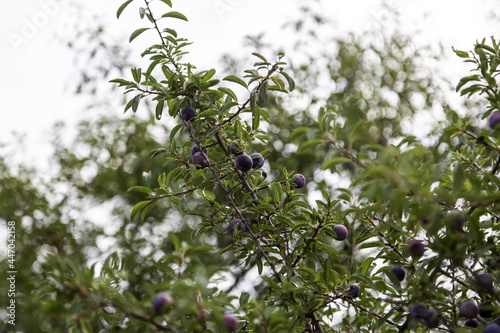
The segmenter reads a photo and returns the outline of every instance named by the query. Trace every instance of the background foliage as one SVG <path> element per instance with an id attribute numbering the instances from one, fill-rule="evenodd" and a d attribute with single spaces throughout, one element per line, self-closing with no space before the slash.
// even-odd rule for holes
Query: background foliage
<path id="1" fill-rule="evenodd" d="M 472 52 L 456 51 L 467 63 L 456 91 L 466 97 L 481 96 L 468 102 L 468 113 L 462 116 L 452 109 L 423 63 L 424 51 L 415 49 L 410 38 L 393 31 L 376 31 L 329 40 L 332 50 L 311 54 L 299 47 L 292 60 L 255 35 L 247 40 L 251 61 L 226 57 L 226 74 L 214 69 L 200 69 L 184 60 L 190 44 L 169 27 L 170 20 L 188 20 L 167 1 L 126 1 L 116 13 L 136 7 L 145 24 L 130 34 L 130 42 L 147 34 L 155 36 L 156 43 L 143 52 L 147 68 L 129 67 L 125 51 L 111 53 L 118 58 L 101 69 L 102 75 L 119 74 L 112 82 L 126 88 L 124 109 L 135 116 L 115 116 L 115 109 L 97 120 L 81 122 L 75 141 L 67 147 L 55 137 L 54 176 L 40 178 L 33 169 L 9 165 L 7 155 L 0 160 L 0 219 L 16 222 L 17 270 L 17 330 L 29 332 L 63 331 L 86 332 L 126 331 L 221 332 L 228 329 L 223 314 L 235 314 L 240 332 L 394 332 L 431 330 L 427 322 L 409 314 L 416 303 L 437 310 L 439 325 L 434 331 L 464 332 L 477 330 L 465 327 L 459 309 L 464 301 L 491 302 L 494 311 L 489 317 L 481 315 L 479 333 L 487 323 L 498 321 L 498 296 L 495 290 L 481 290 L 472 280 L 484 271 L 498 279 L 498 134 L 486 127 L 486 117 L 500 108 L 496 77 L 500 52 L 494 38 L 476 43 Z M 244 172 L 236 169 L 229 147 L 237 139 L 244 143 L 246 153 L 261 153 L 265 158 L 266 179 L 259 170 Z M 289 26 L 299 32 L 328 27 L 319 15 L 310 12 L 303 20 Z M 431 128 L 417 128 L 418 115 L 440 111 L 447 119 Z M 174 303 L 158 315 L 151 303 L 159 292 L 171 293 Z M 207 151 L 208 166 L 202 169 L 192 161 L 192 147 Z M 427 249 L 422 257 L 412 256 L 407 245 L 414 239 L 422 240 Z M 296 46 L 325 42 L 317 34 L 301 33 Z M 195 119 L 183 121 L 178 111 L 188 106 L 196 111 Z M 230 220 L 243 219 L 246 230 L 228 231 Z M 307 186 L 298 189 L 292 181 L 297 172 L 306 176 Z M 348 237 L 341 241 L 332 229 L 339 224 L 347 227 Z M 407 272 L 403 282 L 390 272 L 391 267 L 400 266 Z M 96 90 L 85 74 L 77 91 Z M 448 211 L 457 210 L 466 218 L 464 224 L 457 225 Z M 353 295 L 353 285 L 359 286 L 359 295 Z M 1 284 L 0 292 L 7 295 L 7 289 Z M 6 272 L 7 259 L 1 265 Z"/>

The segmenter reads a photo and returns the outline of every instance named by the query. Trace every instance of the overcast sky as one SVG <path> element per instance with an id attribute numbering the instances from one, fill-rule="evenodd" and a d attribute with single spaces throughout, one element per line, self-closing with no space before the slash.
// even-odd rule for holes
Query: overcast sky
<path id="1" fill-rule="evenodd" d="M 60 120 L 73 124 L 82 117 L 83 106 L 88 102 L 88 97 L 74 95 L 71 89 L 72 76 L 75 72 L 73 54 L 59 39 L 71 39 L 71 21 L 80 20 L 90 25 L 94 13 L 117 36 L 123 35 L 126 39 L 132 31 L 141 26 L 136 9 L 125 11 L 122 19 L 116 20 L 115 12 L 123 0 L 96 0 L 76 1 L 84 10 L 83 14 L 77 13 L 67 0 L 24 0 L 20 1 L 4 1 L 0 6 L 0 57 L 3 61 L 0 115 L 0 143 L 7 143 L 7 150 L 21 137 L 25 138 L 25 148 L 15 159 L 32 163 L 44 162 L 50 151 L 48 140 L 44 141 L 54 122 Z M 200 68 L 217 67 L 221 54 L 240 50 L 243 36 L 266 31 L 269 40 L 283 41 L 282 26 L 290 17 L 297 17 L 299 1 L 287 0 L 173 0 L 174 9 L 186 15 L 190 22 L 177 22 L 175 28 L 195 43 L 190 49 L 192 60 Z M 417 43 L 441 44 L 451 56 L 451 46 L 469 51 L 476 39 L 497 34 L 500 24 L 492 11 L 496 0 L 470 1 L 444 0 L 394 1 L 388 0 L 388 4 L 399 11 L 403 30 L 410 32 L 418 30 L 422 32 L 417 39 Z M 338 33 L 349 31 L 362 32 L 369 25 L 381 20 L 380 0 L 363 0 L 355 1 L 323 0 L 321 6 L 321 13 L 331 19 Z M 443 68 L 449 72 L 452 80 L 458 79 L 467 69 L 460 59 L 450 58 L 443 62 Z M 226 37 L 214 43 L 214 35 Z M 143 49 L 138 46 L 137 55 Z M 13 131 L 20 135 L 13 136 Z"/>

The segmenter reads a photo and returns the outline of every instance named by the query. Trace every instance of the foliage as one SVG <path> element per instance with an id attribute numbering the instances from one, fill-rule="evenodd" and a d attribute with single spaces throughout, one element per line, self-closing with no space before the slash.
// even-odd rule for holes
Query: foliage
<path id="1" fill-rule="evenodd" d="M 158 42 L 141 53 L 149 61 L 147 68 L 132 67 L 130 77 L 110 80 L 126 90 L 125 111 L 141 112 L 153 104 L 151 117 L 120 119 L 102 117 L 98 122 L 83 122 L 74 147 L 57 146 L 54 163 L 60 168 L 58 176 L 46 182 L 34 181 L 33 171 L 26 170 L 14 177 L 4 160 L 0 161 L 1 219 L 17 223 L 18 303 L 24 307 L 17 315 L 18 327 L 25 331 L 223 332 L 229 329 L 227 314 L 237 315 L 239 332 L 338 332 L 469 331 L 458 312 L 464 301 L 490 302 L 495 306 L 490 317 L 479 315 L 480 331 L 490 322 L 500 323 L 498 293 L 481 281 L 488 272 L 496 282 L 499 277 L 498 250 L 498 201 L 500 152 L 498 130 L 488 130 L 481 120 L 500 108 L 496 77 L 500 51 L 496 40 L 478 42 L 473 52 L 454 51 L 475 66 L 472 74 L 463 78 L 456 86 L 461 95 L 482 94 L 487 108 L 480 116 L 471 113 L 462 118 L 441 99 L 431 79 L 418 71 L 419 57 L 397 33 L 379 44 L 354 38 L 336 40 L 337 52 L 314 58 L 326 65 L 326 71 L 303 65 L 288 66 L 281 51 L 270 61 L 263 51 L 253 52 L 254 67 L 218 78 L 215 69 L 201 70 L 183 60 L 190 43 L 167 25 L 170 19 L 188 20 L 183 14 L 173 10 L 171 0 L 157 2 L 169 11 L 159 16 L 149 0 L 138 11 L 147 24 L 131 33 L 130 43 L 145 33 L 156 35 Z M 439 103 L 449 120 L 434 129 L 432 142 L 423 142 L 404 130 L 403 122 Z M 261 153 L 266 164 L 244 172 L 236 165 L 230 144 L 240 144 L 246 154 Z M 103 202 L 111 205 L 114 211 L 97 226 L 88 213 Z M 170 293 L 174 301 L 162 308 L 152 302 L 157 294 Z M 307 181 L 303 189 L 294 182 L 295 174 L 303 174 Z M 329 84 L 316 96 L 311 90 L 326 79 Z M 293 101 L 308 98 L 306 108 L 293 108 Z M 396 265 L 406 272 L 404 279 L 390 271 Z M 117 17 L 136 0 L 128 0 L 119 7 Z M 189 120 L 181 110 L 194 109 L 195 117 Z M 195 152 L 205 160 L 192 159 Z M 346 185 L 332 184 L 328 177 Z M 153 132 L 167 133 L 159 139 Z M 67 187 L 62 196 L 57 187 Z"/>

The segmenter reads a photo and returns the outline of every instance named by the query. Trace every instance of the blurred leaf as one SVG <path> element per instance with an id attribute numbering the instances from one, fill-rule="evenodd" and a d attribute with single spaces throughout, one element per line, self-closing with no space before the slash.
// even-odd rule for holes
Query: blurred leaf
<path id="1" fill-rule="evenodd" d="M 222 79 L 224 80 L 233 82 L 238 84 L 248 89 L 248 87 L 246 83 L 241 79 L 238 77 L 234 75 L 229 75 Z"/>
<path id="2" fill-rule="evenodd" d="M 168 17 L 180 19 L 186 21 L 188 21 L 187 17 L 180 13 L 176 11 L 172 11 L 162 15 L 163 18 L 167 18 Z"/>
<path id="3" fill-rule="evenodd" d="M 130 35 L 129 42 L 131 42 L 141 34 L 146 31 L 152 28 L 141 28 L 136 30 Z"/>

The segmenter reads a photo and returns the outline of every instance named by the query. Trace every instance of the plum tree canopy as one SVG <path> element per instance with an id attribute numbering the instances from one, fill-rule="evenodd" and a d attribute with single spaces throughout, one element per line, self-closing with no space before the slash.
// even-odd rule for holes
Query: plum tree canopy
<path id="1" fill-rule="evenodd" d="M 130 33 L 130 43 L 146 33 L 154 42 L 143 51 L 144 67 L 132 66 L 120 77 L 110 81 L 125 93 L 125 117 L 108 116 L 81 124 L 74 146 L 55 145 L 54 163 L 59 175 L 48 180 L 37 178 L 31 169 L 13 170 L 3 157 L 0 161 L 0 218 L 15 229 L 17 258 L 8 257 L 2 263 L 3 272 L 16 269 L 16 330 L 31 332 L 159 332 L 402 332 L 407 331 L 466 332 L 476 325 L 479 331 L 497 332 L 500 313 L 497 285 L 500 274 L 498 233 L 500 142 L 495 116 L 500 110 L 498 83 L 500 48 L 494 37 L 477 42 L 469 52 L 454 50 L 464 61 L 464 76 L 455 87 L 467 107 L 465 115 L 453 110 L 430 75 L 423 74 L 421 55 L 408 44 L 406 37 L 397 33 L 377 39 L 377 33 L 332 40 L 336 52 L 321 52 L 303 65 L 265 47 L 252 53 L 253 66 L 220 76 L 215 68 L 199 68 L 185 59 L 190 42 L 170 27 L 173 20 L 187 21 L 170 0 L 127 1 L 118 8 L 117 16 L 137 5 L 143 25 Z M 439 109 L 447 118 L 428 131 L 425 141 L 407 128 L 420 114 Z M 104 215 L 94 207 L 113 207 Z M 4 310 L 10 299 L 0 298 Z M 9 287 L 1 286 L 0 291 L 7 296 Z M 489 304 L 488 311 L 481 311 L 481 303 Z M 310 41 L 321 38 L 308 33 Z"/>

